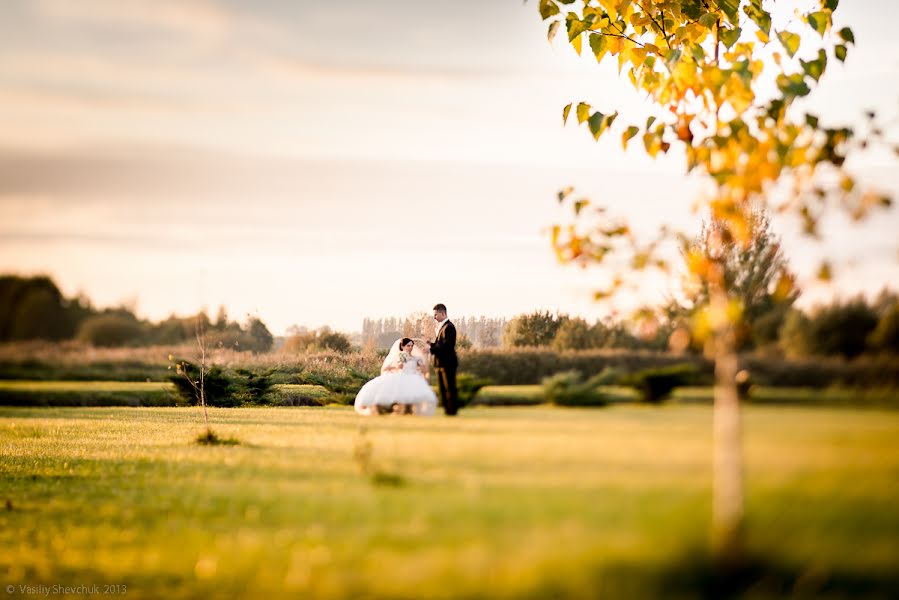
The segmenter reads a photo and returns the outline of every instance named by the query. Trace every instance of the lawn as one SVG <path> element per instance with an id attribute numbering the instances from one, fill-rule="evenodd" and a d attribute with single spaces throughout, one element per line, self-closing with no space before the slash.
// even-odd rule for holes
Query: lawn
<path id="1" fill-rule="evenodd" d="M 459 418 L 359 417 L 346 407 L 212 409 L 216 431 L 240 439 L 239 446 L 204 447 L 192 443 L 200 429 L 197 408 L 0 408 L 0 585 L 126 585 L 128 598 L 250 597 L 343 598 L 699 598 L 705 584 L 700 576 L 710 514 L 711 411 L 707 405 L 642 406 L 625 404 L 597 410 L 538 407 L 468 409 Z M 751 553 L 771 564 L 746 597 L 891 598 L 899 592 L 899 411 L 751 406 L 744 409 L 746 434 L 748 543 Z"/>

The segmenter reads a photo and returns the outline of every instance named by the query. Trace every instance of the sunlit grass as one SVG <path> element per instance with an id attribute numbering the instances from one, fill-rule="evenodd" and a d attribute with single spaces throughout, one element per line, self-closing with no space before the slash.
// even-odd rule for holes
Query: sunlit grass
<path id="1" fill-rule="evenodd" d="M 126 583 L 129 598 L 196 597 L 217 590 L 222 597 L 535 598 L 645 597 L 655 589 L 648 581 L 706 545 L 710 508 L 711 411 L 705 406 L 630 406 L 597 409 L 509 408 L 469 409 L 460 418 L 360 417 L 347 408 L 212 409 L 209 414 L 217 436 L 241 440 L 237 446 L 200 446 L 194 442 L 203 429 L 199 408 L 0 408 L 0 584 Z M 899 412 L 749 406 L 745 411 L 750 550 L 798 572 L 871 581 L 884 598 L 891 590 L 876 585 L 899 569 Z M 359 464 L 357 448 L 368 441 L 372 451 L 366 468 Z M 379 484 L 370 473 L 391 474 L 391 485 Z"/>

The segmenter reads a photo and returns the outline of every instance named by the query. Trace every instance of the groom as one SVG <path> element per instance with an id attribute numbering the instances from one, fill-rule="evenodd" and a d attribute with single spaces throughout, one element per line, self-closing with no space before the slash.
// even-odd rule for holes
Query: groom
<path id="1" fill-rule="evenodd" d="M 440 394 L 446 416 L 455 416 L 458 409 L 458 398 L 456 384 L 456 373 L 458 365 L 458 360 L 455 352 L 456 336 L 455 326 L 447 319 L 447 310 L 445 304 L 439 303 L 433 307 L 434 317 L 437 322 L 437 329 L 436 340 L 430 343 L 430 351 L 434 359 Z"/>

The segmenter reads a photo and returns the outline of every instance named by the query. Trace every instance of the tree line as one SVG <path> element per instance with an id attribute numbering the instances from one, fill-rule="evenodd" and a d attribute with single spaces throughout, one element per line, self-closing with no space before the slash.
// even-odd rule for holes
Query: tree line
<path id="1" fill-rule="evenodd" d="M 0 280 L 0 342 L 31 340 L 61 341 L 76 340 L 93 346 L 106 347 L 172 345 L 193 341 L 200 326 L 209 347 L 226 347 L 240 351 L 267 352 L 273 347 L 274 338 L 264 322 L 252 316 L 243 324 L 230 320 L 224 307 L 220 308 L 215 319 L 211 320 L 205 311 L 192 316 L 180 317 L 173 315 L 156 323 L 141 319 L 125 306 L 98 309 L 84 296 L 66 298 L 52 279 L 46 276 L 24 277 L 16 275 L 1 275 Z"/>

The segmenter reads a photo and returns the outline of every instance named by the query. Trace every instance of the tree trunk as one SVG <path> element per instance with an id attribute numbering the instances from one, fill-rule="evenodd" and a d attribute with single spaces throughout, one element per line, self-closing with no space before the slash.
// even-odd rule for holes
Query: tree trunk
<path id="1" fill-rule="evenodd" d="M 714 441 L 713 522 L 712 543 L 716 555 L 723 558 L 737 558 L 742 551 L 742 535 L 744 511 L 742 449 L 740 411 L 736 379 L 738 365 L 734 323 L 727 317 L 728 299 L 724 291 L 718 288 L 712 296 L 712 307 L 718 321 L 715 331 Z"/>

